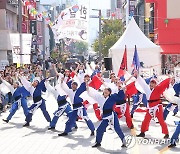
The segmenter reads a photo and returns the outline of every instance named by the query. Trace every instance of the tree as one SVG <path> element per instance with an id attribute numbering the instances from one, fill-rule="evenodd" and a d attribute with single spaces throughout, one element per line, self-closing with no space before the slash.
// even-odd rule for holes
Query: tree
<path id="1" fill-rule="evenodd" d="M 75 49 L 75 53 L 79 53 L 80 54 L 85 53 L 88 49 L 88 44 L 84 42 L 76 42 L 74 43 Z"/>
<path id="2" fill-rule="evenodd" d="M 102 35 L 101 33 L 102 39 L 102 52 L 103 56 L 108 56 L 109 50 L 117 41 L 122 35 L 124 30 L 123 26 L 122 21 L 118 19 L 114 20 L 109 20 L 105 19 L 104 21 L 103 19 L 102 30 Z M 93 47 L 96 52 L 100 51 L 99 50 L 99 39 L 97 38 L 93 44 Z"/>

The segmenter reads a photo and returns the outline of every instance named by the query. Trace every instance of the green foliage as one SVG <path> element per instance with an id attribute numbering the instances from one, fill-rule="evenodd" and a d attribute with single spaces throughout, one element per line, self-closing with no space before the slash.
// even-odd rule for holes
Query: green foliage
<path id="1" fill-rule="evenodd" d="M 52 51 L 51 53 L 51 57 L 54 59 L 57 59 L 59 55 L 60 54 L 56 51 Z"/>
<path id="2" fill-rule="evenodd" d="M 122 35 L 123 33 L 123 29 L 124 31 L 122 21 L 118 19 L 114 20 L 109 20 L 105 19 L 107 20 L 101 20 L 103 21 L 102 28 L 102 34 L 101 32 L 102 40 L 102 52 L 103 56 L 108 56 L 109 50 L 117 41 Z M 99 39 L 97 38 L 93 44 L 93 47 L 96 52 L 100 51 L 99 50 Z"/>
<path id="3" fill-rule="evenodd" d="M 80 54 L 85 53 L 88 49 L 88 44 L 84 42 L 76 42 L 74 43 L 75 53 L 79 53 Z"/>

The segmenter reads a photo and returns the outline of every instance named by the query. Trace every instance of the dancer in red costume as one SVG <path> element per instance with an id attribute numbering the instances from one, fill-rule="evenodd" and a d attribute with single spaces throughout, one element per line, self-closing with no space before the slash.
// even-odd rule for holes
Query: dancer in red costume
<path id="1" fill-rule="evenodd" d="M 169 138 L 169 134 L 168 130 L 167 125 L 164 120 L 163 117 L 163 107 L 162 103 L 160 99 L 161 94 L 162 95 L 166 88 L 168 88 L 170 83 L 170 78 L 164 80 L 159 84 L 156 83 L 158 82 L 154 79 L 151 79 L 149 88 L 148 86 L 140 76 L 139 76 L 136 82 L 137 83 L 136 85 L 142 88 L 146 94 L 148 101 L 148 109 L 146 113 L 145 117 L 142 123 L 141 129 L 141 133 L 136 137 L 145 137 L 145 132 L 148 131 L 150 122 L 152 118 L 158 117 L 157 118 L 162 128 L 162 133 L 165 134 L 164 138 Z M 137 89 L 139 90 L 138 87 Z"/>

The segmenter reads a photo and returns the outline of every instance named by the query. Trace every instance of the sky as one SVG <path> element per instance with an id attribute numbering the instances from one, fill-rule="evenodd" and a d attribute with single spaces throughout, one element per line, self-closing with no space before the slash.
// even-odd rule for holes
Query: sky
<path id="1" fill-rule="evenodd" d="M 110 0 L 69 0 L 72 2 L 76 3 L 80 1 L 80 2 L 84 2 L 87 1 L 87 3 L 90 3 L 90 6 L 96 9 L 101 9 L 99 8 L 103 9 L 107 9 L 110 8 Z M 67 0 L 40 0 L 40 3 L 49 4 L 56 4 L 54 3 L 59 4 L 60 4 L 66 1 Z"/>

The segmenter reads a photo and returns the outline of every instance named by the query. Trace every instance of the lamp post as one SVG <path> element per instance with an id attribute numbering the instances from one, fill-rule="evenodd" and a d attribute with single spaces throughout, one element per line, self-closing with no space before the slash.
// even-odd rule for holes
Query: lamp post
<path id="1" fill-rule="evenodd" d="M 45 59 L 46 49 L 45 42 L 46 44 L 45 37 L 45 21 L 43 17 L 42 19 L 42 24 L 43 38 L 43 53 L 42 51 L 43 55 L 43 77 L 46 78 L 45 64 Z"/>
<path id="2" fill-rule="evenodd" d="M 101 30 L 101 22 L 102 14 L 100 9 L 91 9 L 94 11 L 98 11 L 99 13 L 98 12 L 99 24 L 99 59 L 101 62 L 102 56 L 101 58 L 102 48 L 102 43 Z M 94 18 L 96 18 L 95 16 Z M 92 18 L 93 18 L 93 17 L 92 16 Z"/>
<path id="3" fill-rule="evenodd" d="M 22 0 L 18 0 L 18 7 L 19 5 L 18 10 L 18 16 L 19 14 L 18 25 L 19 25 L 18 28 L 19 33 L 20 37 L 19 39 L 20 43 L 20 64 L 22 64 Z"/>

